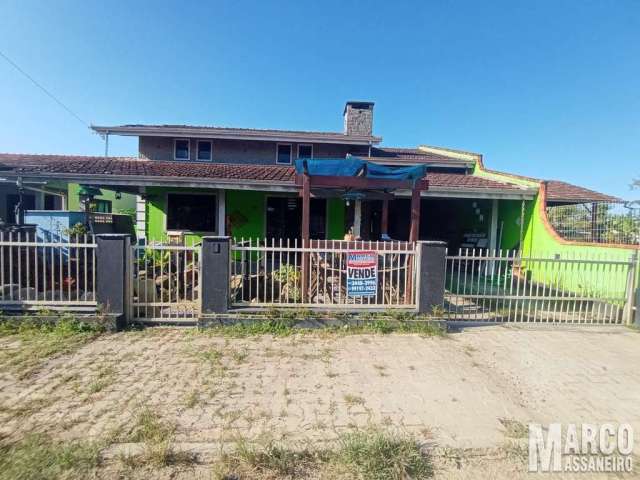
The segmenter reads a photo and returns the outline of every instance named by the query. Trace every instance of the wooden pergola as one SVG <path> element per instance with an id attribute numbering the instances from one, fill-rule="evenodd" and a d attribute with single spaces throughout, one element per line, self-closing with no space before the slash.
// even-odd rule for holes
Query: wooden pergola
<path id="1" fill-rule="evenodd" d="M 309 244 L 310 236 L 310 201 L 313 189 L 339 189 L 347 192 L 352 191 L 365 192 L 370 191 L 378 194 L 383 193 L 383 204 L 381 225 L 383 234 L 388 233 L 388 216 L 389 212 L 388 203 L 392 192 L 399 190 L 411 190 L 410 225 L 409 242 L 414 242 L 418 240 L 421 214 L 420 209 L 421 192 L 429 189 L 427 179 L 411 180 L 399 180 L 393 179 L 371 178 L 364 176 L 342 176 L 310 175 L 306 169 L 304 173 L 296 175 L 296 184 L 301 187 L 300 195 L 302 199 L 302 239 L 304 247 Z"/>

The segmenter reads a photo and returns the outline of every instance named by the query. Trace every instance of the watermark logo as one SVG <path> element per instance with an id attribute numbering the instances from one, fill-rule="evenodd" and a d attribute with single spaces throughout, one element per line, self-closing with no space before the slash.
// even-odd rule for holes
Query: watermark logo
<path id="1" fill-rule="evenodd" d="M 632 427 L 627 424 L 616 425 L 608 423 L 599 425 L 589 424 L 570 424 L 552 423 L 545 428 L 540 424 L 529 424 L 528 453 L 528 468 L 530 472 L 557 472 L 578 473 L 585 472 L 630 473 L 633 469 L 632 453 L 634 444 L 634 435 Z"/>

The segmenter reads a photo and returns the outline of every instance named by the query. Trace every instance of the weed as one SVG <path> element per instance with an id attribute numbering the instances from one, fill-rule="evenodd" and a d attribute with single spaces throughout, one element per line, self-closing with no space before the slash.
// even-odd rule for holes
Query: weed
<path id="1" fill-rule="evenodd" d="M 144 444 L 144 452 L 138 459 L 139 462 L 145 464 L 152 464 L 158 466 L 166 465 L 174 462 L 175 456 L 171 448 L 171 444 L 176 426 L 164 420 L 156 413 L 148 407 L 143 407 L 136 417 L 136 422 L 132 433 L 130 437 L 130 441 L 135 442 L 140 442 Z"/>
<path id="2" fill-rule="evenodd" d="M 192 408 L 199 404 L 200 402 L 200 395 L 198 391 L 194 390 L 188 394 L 185 399 L 185 407 L 188 408 Z"/>
<path id="3" fill-rule="evenodd" d="M 238 364 L 245 362 L 248 357 L 248 352 L 245 350 L 234 350 L 230 353 L 234 361 Z"/>
<path id="4" fill-rule="evenodd" d="M 433 468 L 429 458 L 423 454 L 416 440 L 412 437 L 377 429 L 358 431 L 344 435 L 339 440 L 340 447 L 336 453 L 335 462 L 358 478 L 369 480 L 380 480 L 425 479 L 433 475 Z"/>
<path id="5" fill-rule="evenodd" d="M 499 422 L 500 422 L 504 429 L 504 433 L 506 437 L 514 439 L 518 439 L 527 438 L 528 434 L 528 427 L 519 421 L 515 420 L 516 419 L 499 418 Z"/>
<path id="6" fill-rule="evenodd" d="M 363 397 L 355 395 L 350 394 L 346 394 L 343 398 L 345 402 L 346 402 L 348 406 L 360 405 L 364 405 L 365 404 L 365 400 Z"/>
<path id="7" fill-rule="evenodd" d="M 236 439 L 233 450 L 223 454 L 221 460 L 214 468 L 214 478 L 220 479 L 241 478 L 341 478 L 368 480 L 404 480 L 410 478 L 416 480 L 423 480 L 433 476 L 433 468 L 429 457 L 423 455 L 419 446 L 413 437 L 391 433 L 385 430 L 373 429 L 340 435 L 336 448 L 316 449 L 308 446 L 304 448 L 295 450 L 271 440 L 251 443 L 244 439 Z"/>
<path id="8" fill-rule="evenodd" d="M 58 322 L 44 322 L 33 320 L 20 320 L 4 319 L 0 320 L 0 336 L 8 336 L 19 340 L 18 346 L 3 349 L 0 353 L 0 365 L 11 371 L 20 379 L 26 378 L 37 371 L 48 359 L 75 351 L 78 348 L 93 339 L 104 330 L 100 327 L 79 321 L 73 317 L 68 315 L 62 316 Z"/>
<path id="9" fill-rule="evenodd" d="M 116 373 L 114 366 L 107 366 L 100 369 L 96 378 L 89 384 L 88 388 L 88 392 L 91 394 L 97 393 L 113 383 Z"/>

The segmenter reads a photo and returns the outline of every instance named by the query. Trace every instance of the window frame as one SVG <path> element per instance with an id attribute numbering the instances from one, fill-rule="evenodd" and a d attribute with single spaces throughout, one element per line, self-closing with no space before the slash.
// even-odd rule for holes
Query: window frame
<path id="1" fill-rule="evenodd" d="M 314 158 L 314 148 L 313 144 L 298 144 L 297 147 L 297 158 Z M 311 151 L 311 153 L 310 157 L 301 157 L 300 154 L 300 147 L 310 147 Z"/>
<path id="2" fill-rule="evenodd" d="M 195 157 L 196 161 L 205 162 L 211 162 L 213 159 L 213 144 L 212 140 L 197 140 L 196 151 L 196 155 Z M 210 147 L 209 152 L 209 158 L 207 159 L 201 159 L 199 158 L 200 146 L 203 143 L 208 143 Z"/>
<path id="3" fill-rule="evenodd" d="M 293 144 L 289 143 L 276 143 L 276 156 L 275 161 L 277 165 L 292 165 L 293 161 Z M 287 163 L 279 161 L 279 150 L 280 146 L 288 146 L 290 150 L 289 159 Z"/>
<path id="4" fill-rule="evenodd" d="M 174 143 L 173 147 L 174 155 L 174 161 L 189 161 L 191 158 L 190 153 L 191 155 L 191 142 L 189 138 L 174 138 Z M 177 155 L 177 142 L 180 141 L 186 141 L 187 143 L 187 158 L 178 158 Z"/>
<path id="5" fill-rule="evenodd" d="M 185 234 L 217 234 L 219 226 L 219 208 L 220 206 L 218 192 L 186 192 L 177 190 L 179 191 L 169 191 L 164 194 L 164 203 L 165 207 L 164 218 L 164 231 L 168 233 Z M 213 196 L 215 204 L 214 209 L 215 214 L 214 225 L 215 230 L 211 231 L 186 229 L 172 229 L 168 228 L 169 206 L 169 195 L 190 195 L 209 196 Z"/>

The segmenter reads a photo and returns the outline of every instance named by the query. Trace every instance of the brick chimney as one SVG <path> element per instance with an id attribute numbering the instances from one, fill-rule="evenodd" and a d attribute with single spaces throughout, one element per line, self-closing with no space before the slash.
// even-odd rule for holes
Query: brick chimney
<path id="1" fill-rule="evenodd" d="M 374 102 L 352 101 L 347 101 L 343 112 L 344 120 L 344 134 L 347 135 L 368 136 L 372 136 L 373 112 Z"/>

